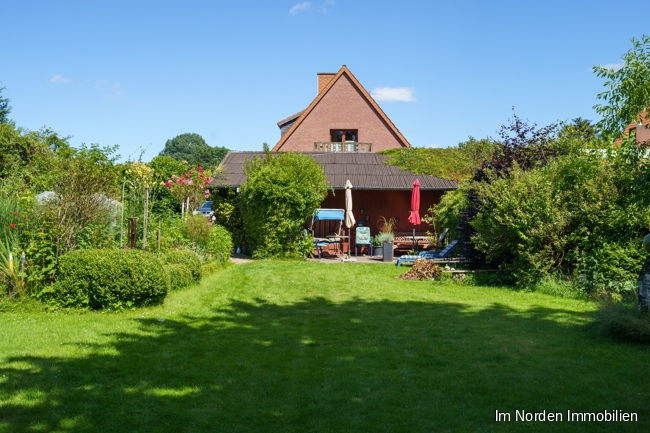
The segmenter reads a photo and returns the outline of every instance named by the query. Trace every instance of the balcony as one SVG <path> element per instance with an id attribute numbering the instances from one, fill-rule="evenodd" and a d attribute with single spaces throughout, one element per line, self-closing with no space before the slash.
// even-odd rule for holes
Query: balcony
<path id="1" fill-rule="evenodd" d="M 314 152 L 324 152 L 326 153 L 333 152 L 367 153 L 372 151 L 372 143 L 362 142 L 314 142 Z"/>

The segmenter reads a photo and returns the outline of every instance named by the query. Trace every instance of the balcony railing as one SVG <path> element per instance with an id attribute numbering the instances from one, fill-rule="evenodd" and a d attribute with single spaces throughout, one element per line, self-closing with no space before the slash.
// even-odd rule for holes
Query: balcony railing
<path id="1" fill-rule="evenodd" d="M 360 152 L 372 152 L 372 143 L 360 142 L 314 142 L 314 151 L 317 152 Z"/>

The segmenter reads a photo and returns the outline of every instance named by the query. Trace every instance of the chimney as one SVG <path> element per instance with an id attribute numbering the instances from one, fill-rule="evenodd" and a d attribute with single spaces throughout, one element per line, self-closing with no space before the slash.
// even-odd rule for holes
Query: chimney
<path id="1" fill-rule="evenodd" d="M 320 94 L 325 87 L 329 84 L 336 74 L 337 73 L 317 73 L 318 81 L 318 93 L 316 94 Z"/>

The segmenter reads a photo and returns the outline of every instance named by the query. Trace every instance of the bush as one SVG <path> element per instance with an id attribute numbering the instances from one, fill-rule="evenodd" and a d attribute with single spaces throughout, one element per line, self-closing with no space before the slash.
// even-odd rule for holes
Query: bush
<path id="1" fill-rule="evenodd" d="M 225 264 L 228 260 L 233 247 L 232 236 L 224 227 L 214 224 L 210 231 L 207 244 L 205 244 L 204 249 L 208 259 L 211 261 L 215 261 L 221 265 Z"/>
<path id="2" fill-rule="evenodd" d="M 202 275 L 206 276 L 211 274 L 215 272 L 222 267 L 220 263 L 216 262 L 212 261 L 214 262 L 206 263 L 202 264 L 201 268 L 202 270 Z"/>
<path id="3" fill-rule="evenodd" d="M 184 264 L 189 270 L 192 277 L 192 281 L 199 282 L 201 279 L 202 274 L 201 269 L 201 262 L 197 255 L 190 251 L 172 251 L 161 256 L 161 262 L 165 264 Z"/>
<path id="4" fill-rule="evenodd" d="M 172 290 L 181 289 L 189 286 L 194 283 L 193 277 L 191 272 L 187 265 L 183 264 L 167 264 L 164 268 L 168 270 L 170 279 L 170 287 Z"/>
<path id="5" fill-rule="evenodd" d="M 593 326 L 595 330 L 601 333 L 624 341 L 641 343 L 650 344 L 650 316 L 647 315 L 639 316 L 635 305 L 622 303 L 603 302 L 596 314 L 596 319 Z"/>
<path id="6" fill-rule="evenodd" d="M 263 158 L 256 158 L 247 164 L 245 169 L 247 180 L 240 189 L 240 200 L 244 225 L 248 240 L 253 250 L 253 256 L 257 258 L 276 257 L 303 257 L 303 241 L 302 230 L 305 220 L 312 215 L 314 210 L 323 200 L 328 192 L 326 180 L 323 170 L 310 156 L 298 153 L 282 152 L 276 155 L 266 152 Z"/>
<path id="7" fill-rule="evenodd" d="M 186 239 L 200 246 L 205 246 L 209 242 L 211 233 L 212 224 L 206 217 L 201 214 L 196 214 L 188 216 L 181 227 L 181 232 Z"/>
<path id="8" fill-rule="evenodd" d="M 94 309 L 110 308 L 115 309 L 153 305 L 162 303 L 170 287 L 169 276 L 162 264 L 154 255 L 138 250 L 101 250 L 93 249 L 73 251 L 60 257 L 56 282 L 41 291 L 40 297 L 44 300 L 62 307 L 78 307 Z"/>

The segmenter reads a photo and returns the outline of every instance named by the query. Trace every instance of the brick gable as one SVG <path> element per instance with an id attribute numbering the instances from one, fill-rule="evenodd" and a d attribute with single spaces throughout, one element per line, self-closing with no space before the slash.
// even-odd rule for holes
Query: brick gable
<path id="1" fill-rule="evenodd" d="M 319 74 L 319 93 L 317 97 L 286 132 L 272 150 L 277 151 L 314 151 L 314 142 L 331 142 L 330 130 L 358 130 L 358 142 L 365 143 L 372 143 L 372 152 L 394 148 L 411 147 L 408 142 L 367 92 L 344 65 L 339 72 L 334 76 Z"/>

